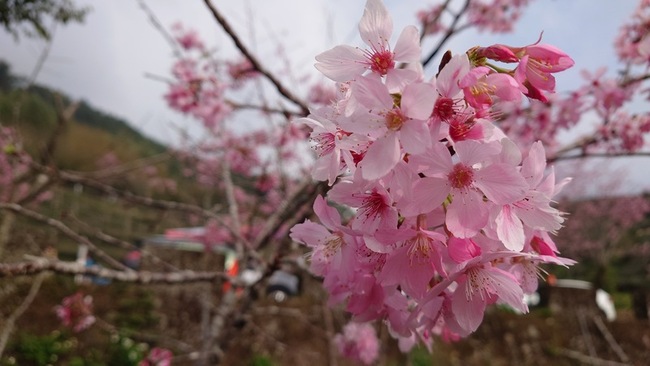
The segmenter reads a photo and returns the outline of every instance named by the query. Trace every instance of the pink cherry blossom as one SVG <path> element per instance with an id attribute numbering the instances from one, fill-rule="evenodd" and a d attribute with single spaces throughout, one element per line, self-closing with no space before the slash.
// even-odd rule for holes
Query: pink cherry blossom
<path id="1" fill-rule="evenodd" d="M 471 332 L 475 331 L 481 322 L 485 311 L 486 304 L 494 302 L 498 299 L 518 310 L 525 313 L 529 310 L 523 300 L 523 292 L 516 278 L 511 274 L 488 263 L 478 263 L 465 268 L 464 273 L 458 281 L 458 286 L 453 295 L 452 306 L 453 312 L 460 326 L 467 331 Z"/>
<path id="2" fill-rule="evenodd" d="M 138 366 L 171 366 L 172 364 L 173 353 L 169 350 L 164 348 L 154 347 L 150 351 L 146 358 L 139 362 Z"/>
<path id="3" fill-rule="evenodd" d="M 368 70 L 380 76 L 386 76 L 388 85 L 390 89 L 397 87 L 404 81 L 412 81 L 419 77 L 418 73 L 408 69 L 395 68 L 396 62 L 417 63 L 420 57 L 419 32 L 414 26 L 409 26 L 404 29 L 399 37 L 393 51 L 389 43 L 393 29 L 392 19 L 381 0 L 368 0 L 361 20 L 359 24 L 359 32 L 362 39 L 370 48 L 365 50 L 345 45 L 340 45 L 317 56 L 316 68 L 329 78 L 335 81 L 344 82 L 355 79 Z"/>
<path id="4" fill-rule="evenodd" d="M 356 362 L 360 362 L 366 365 L 373 364 L 379 356 L 379 351 L 380 345 L 374 327 L 367 323 L 362 323 L 350 322 L 343 327 L 343 332 L 338 334 L 334 337 L 334 341 L 340 353 L 345 357 Z"/>
<path id="5" fill-rule="evenodd" d="M 63 325 L 71 328 L 75 332 L 80 332 L 88 328 L 97 321 L 93 313 L 93 301 L 91 296 L 79 292 L 76 293 L 64 298 L 61 304 L 55 307 L 55 311 L 57 316 L 61 321 Z"/>

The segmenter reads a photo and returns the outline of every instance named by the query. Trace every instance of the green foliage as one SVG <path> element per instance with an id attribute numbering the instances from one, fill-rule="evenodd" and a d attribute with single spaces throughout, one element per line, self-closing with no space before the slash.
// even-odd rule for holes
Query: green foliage
<path id="1" fill-rule="evenodd" d="M 111 340 L 106 361 L 106 366 L 137 366 L 139 362 L 145 357 L 148 347 L 146 344 L 138 343 L 126 336 L 118 335 L 120 336 L 114 336 Z"/>
<path id="2" fill-rule="evenodd" d="M 251 359 L 249 363 L 250 366 L 274 366 L 274 362 L 267 356 L 261 355 L 254 355 Z"/>
<path id="3" fill-rule="evenodd" d="M 57 364 L 57 361 L 70 352 L 76 346 L 76 341 L 74 338 L 68 339 L 59 331 L 55 331 L 47 335 L 40 336 L 24 333 L 19 336 L 14 347 L 15 351 L 15 360 L 17 365 L 30 365 L 43 366 Z"/>
<path id="4" fill-rule="evenodd" d="M 412 366 L 428 366 L 433 364 L 432 356 L 427 350 L 426 348 L 420 346 L 413 349 L 410 354 L 411 362 Z"/>
<path id="5" fill-rule="evenodd" d="M 96 129 L 105 131 L 121 139 L 125 139 L 133 142 L 138 149 L 140 154 L 147 155 L 164 152 L 166 148 L 161 144 L 145 137 L 140 133 L 131 127 L 124 121 L 109 114 L 96 110 L 83 100 L 74 114 L 74 119 L 80 123 L 93 127 Z"/>
<path id="6" fill-rule="evenodd" d="M 47 39 L 51 36 L 50 32 L 46 27 L 54 22 L 62 24 L 66 24 L 72 22 L 82 22 L 90 9 L 86 7 L 79 7 L 70 0 L 0 0 L 0 24 L 17 39 L 19 32 L 31 37 L 35 36 Z"/>
<path id="7" fill-rule="evenodd" d="M 151 291 L 140 288 L 136 288 L 127 296 L 122 296 L 117 304 L 115 323 L 119 328 L 139 330 L 149 328 L 157 324 L 159 319 L 155 314 L 154 296 Z"/>

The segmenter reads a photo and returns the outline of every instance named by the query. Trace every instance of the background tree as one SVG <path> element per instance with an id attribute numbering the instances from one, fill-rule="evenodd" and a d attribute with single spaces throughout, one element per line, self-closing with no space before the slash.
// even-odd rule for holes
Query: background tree
<path id="1" fill-rule="evenodd" d="M 0 23 L 5 29 L 16 37 L 21 33 L 30 36 L 36 36 L 49 39 L 51 35 L 50 27 L 57 23 L 65 25 L 70 22 L 82 22 L 89 9 L 84 7 L 78 7 L 72 0 L 2 0 L 0 3 Z"/>

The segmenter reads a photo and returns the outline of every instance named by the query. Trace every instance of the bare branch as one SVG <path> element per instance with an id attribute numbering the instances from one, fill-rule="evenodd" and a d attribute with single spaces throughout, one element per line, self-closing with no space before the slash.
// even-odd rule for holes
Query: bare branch
<path id="1" fill-rule="evenodd" d="M 240 232 L 235 231 L 232 227 L 224 223 L 220 216 L 215 213 L 219 206 L 209 210 L 196 205 L 173 201 L 155 199 L 150 197 L 139 196 L 128 191 L 123 191 L 94 179 L 65 171 L 59 171 L 53 172 L 51 168 L 38 165 L 32 163 L 33 166 L 40 171 L 47 174 L 54 175 L 62 181 L 72 184 L 80 184 L 112 196 L 118 197 L 128 202 L 158 209 L 179 211 L 183 212 L 192 213 L 207 218 L 214 219 L 225 227 L 238 240 L 248 245 L 248 240 L 242 236 Z"/>
<path id="2" fill-rule="evenodd" d="M 456 14 L 452 22 L 447 31 L 443 37 L 438 43 L 438 44 L 428 56 L 422 61 L 423 66 L 427 66 L 432 60 L 442 49 L 444 45 L 451 37 L 453 35 L 469 27 L 467 25 L 456 28 L 457 24 L 462 16 L 467 10 L 469 6 L 471 0 L 465 0 L 463 7 Z"/>
<path id="3" fill-rule="evenodd" d="M 209 9 L 215 19 L 233 41 L 235 45 L 251 63 L 255 69 L 266 77 L 276 88 L 280 94 L 298 106 L 299 106 L 303 115 L 309 114 L 309 109 L 306 104 L 306 103 L 296 96 L 283 85 L 271 72 L 267 70 L 242 42 L 231 26 L 224 17 L 209 0 L 204 0 L 204 2 Z"/>
<path id="4" fill-rule="evenodd" d="M 62 222 L 46 216 L 34 211 L 27 209 L 20 205 L 13 203 L 0 203 L 0 209 L 8 210 L 21 215 L 48 225 L 52 227 L 78 243 L 86 245 L 98 258 L 110 265 L 121 270 L 132 271 L 132 270 L 100 249 L 86 237 L 77 233 Z"/>
<path id="5" fill-rule="evenodd" d="M 16 321 L 29 307 L 34 300 L 39 291 L 42 284 L 46 276 L 46 273 L 40 273 L 34 280 L 27 295 L 23 301 L 11 314 L 6 320 L 2 332 L 0 335 L 0 359 L 1 359 L 9 337 L 13 331 Z"/>
<path id="6" fill-rule="evenodd" d="M 290 196 L 281 203 L 273 215 L 266 220 L 266 224 L 258 236 L 253 244 L 253 248 L 259 248 L 264 246 L 268 243 L 270 239 L 284 223 L 286 220 L 300 212 L 300 210 L 303 206 L 312 202 L 318 193 L 324 193 L 327 188 L 327 182 L 323 182 L 315 183 L 308 180 Z"/>
<path id="7" fill-rule="evenodd" d="M 147 15 L 151 23 L 156 29 L 170 45 L 174 54 L 177 58 L 181 58 L 181 53 L 178 45 L 173 38 L 161 24 L 157 17 L 144 1 L 145 0 L 137 0 L 141 8 Z"/>
<path id="8" fill-rule="evenodd" d="M 153 263 L 163 265 L 167 269 L 173 271 L 179 270 L 179 268 L 161 259 L 157 256 L 153 254 L 146 250 L 141 250 L 133 244 L 129 242 L 122 240 L 107 234 L 100 230 L 92 227 L 86 223 L 82 221 L 72 214 L 70 217 L 78 224 L 82 225 L 86 230 L 91 231 L 91 235 L 104 242 L 112 245 L 120 247 L 124 249 L 136 250 L 140 250 L 143 256 L 151 259 Z"/>

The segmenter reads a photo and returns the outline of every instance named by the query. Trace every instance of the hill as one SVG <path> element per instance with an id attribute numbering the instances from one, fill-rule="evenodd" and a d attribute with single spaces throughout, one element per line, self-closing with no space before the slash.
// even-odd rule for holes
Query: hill
<path id="1" fill-rule="evenodd" d="M 168 150 L 166 146 L 145 136 L 131 126 L 127 122 L 108 113 L 96 109 L 84 100 L 80 101 L 70 124 L 63 128 L 54 158 L 58 166 L 65 169 L 84 170 L 97 169 L 96 163 L 107 151 L 114 151 L 121 162 L 162 153 Z M 57 128 L 56 105 L 56 97 L 60 98 L 63 105 L 71 105 L 71 99 L 62 93 L 42 85 L 27 85 L 21 77 L 12 75 L 8 65 L 0 60 L 0 125 L 16 127 L 24 139 L 26 149 L 33 154 L 39 153 Z"/>

